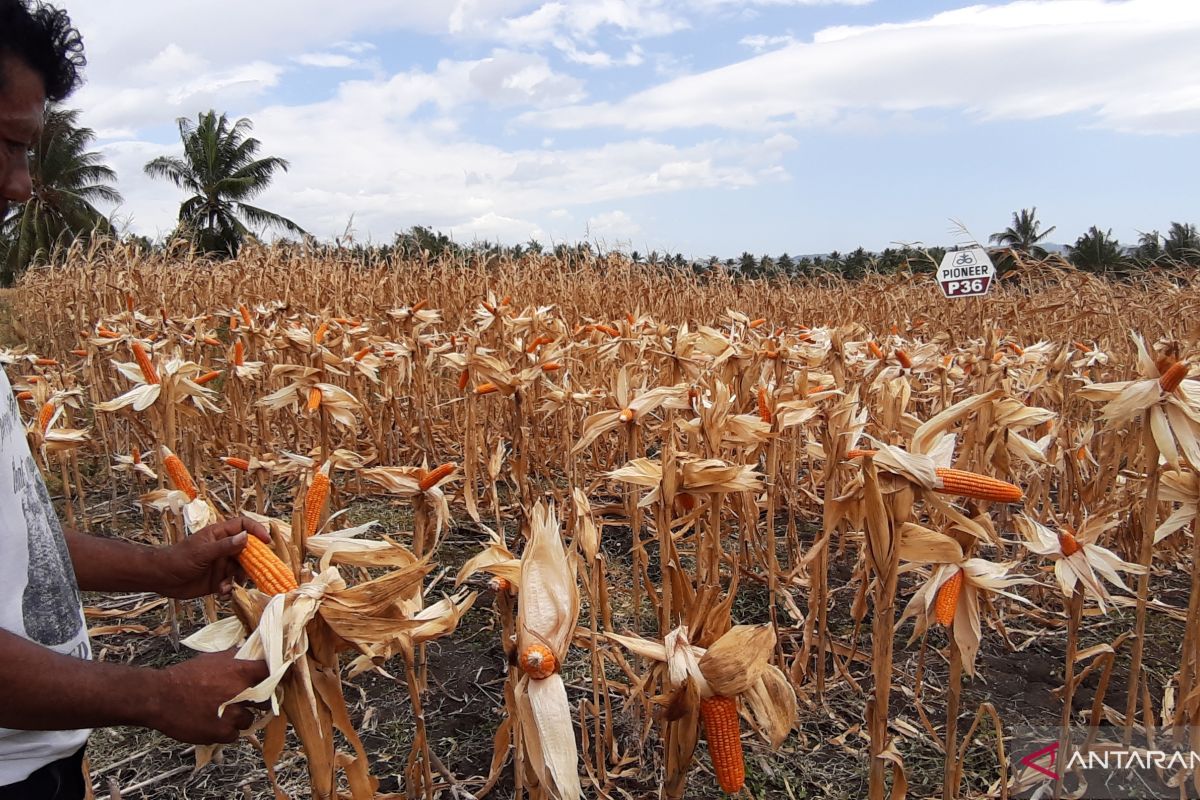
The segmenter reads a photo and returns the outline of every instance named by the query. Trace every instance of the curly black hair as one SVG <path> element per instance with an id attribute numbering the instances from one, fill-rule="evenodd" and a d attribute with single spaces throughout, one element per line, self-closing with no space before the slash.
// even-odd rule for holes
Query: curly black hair
<path id="1" fill-rule="evenodd" d="M 22 61 L 42 77 L 48 101 L 58 102 L 70 95 L 82 82 L 81 70 L 86 64 L 81 36 L 65 11 L 37 0 L 0 0 L 0 90 L 4 87 L 5 80 L 2 59 L 11 54 Z"/>

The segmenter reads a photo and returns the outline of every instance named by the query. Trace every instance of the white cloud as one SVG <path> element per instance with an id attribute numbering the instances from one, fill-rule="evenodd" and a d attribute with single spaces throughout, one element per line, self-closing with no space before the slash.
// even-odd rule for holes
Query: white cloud
<path id="1" fill-rule="evenodd" d="M 631 243 L 633 238 L 639 235 L 642 231 L 641 226 L 632 219 L 625 211 L 619 209 L 599 214 L 589 218 L 587 224 L 589 240 L 605 243 L 611 246 L 622 242 Z"/>
<path id="2" fill-rule="evenodd" d="M 341 53 L 319 52 L 306 53 L 293 57 L 293 61 L 303 66 L 322 68 L 348 68 L 358 66 L 360 61 L 352 57 Z"/>
<path id="3" fill-rule="evenodd" d="M 761 52 L 765 50 L 772 49 L 785 45 L 793 44 L 795 40 L 793 36 L 789 34 L 772 36 L 759 34 L 755 35 L 746 36 L 739 40 L 739 44 L 749 47 L 757 52 Z"/>
<path id="4" fill-rule="evenodd" d="M 790 126 L 831 125 L 854 112 L 901 114 L 924 110 L 956 110 L 981 119 L 1031 119 L 1067 114 L 1085 114 L 1099 126 L 1122 131 L 1177 133 L 1200 131 L 1200 47 L 1200 3 L 1171 0 L 1059 0 L 1055 3 L 1021 0 L 1003 5 L 967 7 L 913 22 L 826 29 L 807 43 L 797 43 L 725 67 L 673 80 L 618 101 L 526 115 L 528 122 L 558 129 L 611 125 L 644 131 L 710 126 L 757 130 Z"/>

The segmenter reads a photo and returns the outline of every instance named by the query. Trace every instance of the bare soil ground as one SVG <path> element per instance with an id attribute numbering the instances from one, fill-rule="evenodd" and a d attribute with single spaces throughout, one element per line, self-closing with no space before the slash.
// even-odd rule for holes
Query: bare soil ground
<path id="1" fill-rule="evenodd" d="M 849 614 L 855 590 L 847 585 L 854 567 L 852 549 L 833 562 L 831 628 L 837 639 L 857 652 L 845 668 L 858 686 L 832 673 L 825 698 L 816 699 L 811 686 L 802 687 L 799 727 L 776 754 L 754 736 L 746 736 L 747 795 L 757 798 L 863 798 L 867 792 L 867 745 L 863 709 L 870 686 L 870 617 L 857 632 Z M 481 788 L 490 765 L 493 735 L 503 716 L 502 688 L 506 669 L 491 597 L 486 588 L 453 637 L 428 646 L 430 688 L 426 701 L 432 749 L 467 792 Z M 112 782 L 126 799 L 187 800 L 272 797 L 259 755 L 249 742 L 226 748 L 221 761 L 195 773 L 190 749 L 151 731 L 117 728 L 95 732 L 90 742 L 90 761 L 96 797 L 105 797 Z M 1005 624 L 986 627 L 976 677 L 964 679 L 960 736 L 966 733 L 981 702 L 994 705 L 1004 725 L 1058 725 L 1066 634 L 1059 601 L 1047 592 L 1044 606 L 1033 610 L 1043 621 L 1010 614 Z M 910 797 L 923 798 L 941 795 L 943 754 L 920 718 L 918 704 L 940 736 L 945 724 L 946 632 L 931 631 L 922 659 L 921 643 L 906 644 L 912 626 L 909 622 L 897 631 L 891 726 L 906 765 Z M 346 696 L 384 791 L 403 792 L 402 775 L 413 733 L 407 690 L 400 670 L 396 679 L 372 673 L 347 681 Z M 93 642 L 97 658 L 158 668 L 188 657 L 170 645 L 163 605 L 130 619 L 93 619 L 93 627 L 127 624 L 144 627 L 95 635 Z M 1145 669 L 1156 704 L 1177 663 L 1184 623 L 1167 613 L 1153 613 L 1150 618 Z M 659 745 L 653 733 L 643 748 L 637 744 L 634 708 L 620 699 L 613 706 L 627 751 L 641 754 L 640 777 L 621 778 L 613 797 L 646 798 L 656 797 Z M 990 722 L 981 725 L 964 758 L 964 796 L 981 796 L 999 776 L 995 736 Z M 479 549 L 485 537 L 470 525 L 452 529 L 438 552 L 443 570 L 434 573 L 431 597 L 452 585 L 456 568 Z M 140 539 L 143 517 L 123 490 L 114 508 L 107 492 L 89 506 L 102 530 Z M 1119 608 L 1102 617 L 1086 617 L 1081 648 L 1108 641 L 1133 628 L 1133 609 Z M 347 525 L 378 519 L 390 530 L 405 529 L 406 513 L 400 505 L 366 501 L 350 508 Z M 1188 574 L 1172 568 L 1152 577 L 1152 598 L 1177 608 L 1187 607 Z M 752 623 L 767 620 L 767 596 L 756 583 L 743 581 L 734 611 L 734 621 Z M 296 798 L 309 797 L 303 757 L 293 741 L 278 766 L 282 785 Z M 604 544 L 613 581 L 628 579 L 629 531 L 606 528 Z M 689 786 L 689 798 L 720 798 L 702 744 Z M 591 696 L 586 656 L 580 655 L 564 672 L 573 702 Z M 1128 664 L 1127 646 L 1121 651 L 1105 703 L 1123 710 Z M 88 595 L 87 606 L 133 609 L 151 598 Z M 1098 671 L 1090 674 L 1076 694 L 1076 711 L 1089 709 L 1100 678 Z M 793 653 L 800 636 L 798 623 L 780 609 L 782 632 Z M 513 796 L 510 771 L 489 796 L 502 800 Z M 193 609 L 183 635 L 199 627 L 198 607 Z M 911 581 L 905 576 L 898 609 L 911 593 Z M 803 589 L 792 592 L 799 609 L 805 610 Z M 586 599 L 581 624 L 587 625 Z"/>

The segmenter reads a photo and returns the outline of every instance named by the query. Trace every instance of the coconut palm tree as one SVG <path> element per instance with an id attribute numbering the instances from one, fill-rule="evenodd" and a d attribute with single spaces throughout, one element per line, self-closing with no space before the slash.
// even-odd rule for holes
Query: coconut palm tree
<path id="1" fill-rule="evenodd" d="M 1173 222 L 1165 238 L 1164 253 L 1170 259 L 1191 264 L 1200 264 L 1200 236 L 1195 225 L 1177 222 Z"/>
<path id="2" fill-rule="evenodd" d="M 1138 245 L 1136 249 L 1136 257 L 1141 261 L 1147 264 L 1151 264 L 1158 260 L 1163 254 L 1162 242 L 1163 238 L 1157 229 L 1152 231 L 1139 233 Z"/>
<path id="3" fill-rule="evenodd" d="M 1100 231 L 1097 226 L 1093 226 L 1077 240 L 1075 245 L 1068 248 L 1070 260 L 1076 267 L 1093 272 L 1119 271 L 1126 266 L 1126 259 L 1122 248 L 1117 240 L 1112 237 L 1111 230 Z"/>
<path id="4" fill-rule="evenodd" d="M 260 229 L 279 229 L 298 234 L 305 233 L 296 223 L 277 214 L 252 205 L 247 202 L 263 192 L 280 170 L 288 170 L 288 162 L 278 157 L 257 157 L 261 143 L 248 135 L 253 123 L 244 118 L 231 125 L 226 115 L 210 111 L 200 114 L 197 122 L 181 117 L 177 122 L 184 149 L 184 157 L 163 156 L 146 163 L 145 171 L 148 176 L 164 178 L 192 194 L 182 203 L 179 214 L 180 234 L 192 239 L 204 252 L 234 256 L 253 227 Z"/>
<path id="5" fill-rule="evenodd" d="M 78 239 L 111 232 L 110 220 L 93 205 L 98 202 L 115 204 L 121 202 L 121 196 L 112 185 L 116 178 L 115 171 L 103 164 L 101 154 L 87 150 L 96 136 L 91 129 L 77 126 L 79 111 L 51 107 L 46 113 L 43 130 L 30 155 L 32 195 L 27 202 L 12 207 L 4 220 L 0 220 L 0 283 L 7 284 L 29 265 L 47 262 L 57 248 L 68 246 Z"/>
<path id="6" fill-rule="evenodd" d="M 1036 206 L 1031 209 L 1023 209 L 1013 213 L 1012 224 L 1003 231 L 992 234 L 989 238 L 989 242 L 1038 258 L 1044 258 L 1048 252 L 1039 244 L 1055 230 L 1057 226 L 1052 226 L 1045 230 L 1041 230 L 1041 223 L 1036 217 Z"/>

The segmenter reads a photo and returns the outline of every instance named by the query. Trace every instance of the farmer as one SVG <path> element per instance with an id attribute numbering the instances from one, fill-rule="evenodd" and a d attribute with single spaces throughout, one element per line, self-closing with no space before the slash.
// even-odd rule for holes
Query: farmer
<path id="1" fill-rule="evenodd" d="M 78 590 L 155 593 L 181 599 L 228 593 L 239 574 L 236 558 L 251 534 L 270 541 L 262 525 L 238 518 L 205 528 L 174 547 L 154 548 L 62 530 L 27 443 L 9 379 L 0 369 L 0 800 L 74 800 L 85 796 L 85 779 L 81 766 L 89 728 L 127 724 L 155 729 L 183 742 L 202 743 L 232 742 L 252 721 L 251 710 L 238 704 L 217 715 L 219 705 L 267 676 L 264 662 L 235 660 L 231 652 L 201 655 L 162 670 L 93 661 Z M 27 0 L 0 0 L 0 220 L 11 202 L 25 202 L 32 194 L 28 155 L 41 130 L 45 103 L 62 100 L 78 86 L 83 59 L 81 38 L 63 11 Z"/>

